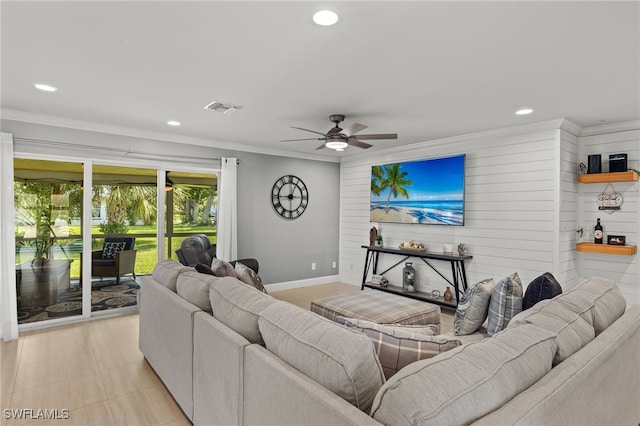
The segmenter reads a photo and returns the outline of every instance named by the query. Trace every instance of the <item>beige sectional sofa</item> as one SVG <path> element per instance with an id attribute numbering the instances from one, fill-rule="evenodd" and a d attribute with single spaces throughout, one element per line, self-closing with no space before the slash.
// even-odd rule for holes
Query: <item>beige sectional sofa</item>
<path id="1" fill-rule="evenodd" d="M 493 425 L 523 424 L 540 425 L 639 425 L 640 419 L 640 306 L 626 307 L 625 300 L 614 282 L 593 277 L 571 291 L 542 302 L 513 318 L 506 329 L 479 342 L 463 344 L 433 357 L 407 365 L 386 381 L 370 338 L 313 313 L 264 294 L 235 279 L 200 274 L 171 260 L 156 265 L 153 275 L 142 279 L 139 304 L 141 350 L 186 414 L 197 425 L 296 425 L 311 424 L 326 425 L 407 424 L 460 425 L 464 424 Z"/>

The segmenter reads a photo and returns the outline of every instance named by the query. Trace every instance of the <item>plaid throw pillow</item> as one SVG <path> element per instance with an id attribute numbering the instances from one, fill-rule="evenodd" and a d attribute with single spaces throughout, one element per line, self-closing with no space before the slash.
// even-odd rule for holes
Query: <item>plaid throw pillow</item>
<path id="1" fill-rule="evenodd" d="M 492 293 L 489 308 L 487 334 L 490 336 L 504 329 L 515 315 L 522 311 L 523 291 L 522 284 L 517 273 L 504 278 L 497 283 Z"/>
<path id="2" fill-rule="evenodd" d="M 103 248 L 103 253 L 102 255 L 103 259 L 114 259 L 115 253 L 124 250 L 126 243 L 124 242 L 105 242 Z"/>
<path id="3" fill-rule="evenodd" d="M 458 340 L 436 335 L 440 328 L 436 325 L 414 326 L 392 325 L 382 325 L 363 320 L 342 317 L 338 317 L 337 322 L 350 328 L 358 329 L 372 340 L 386 379 L 388 379 L 405 366 L 413 362 L 423 359 L 430 358 L 438 354 L 454 348 L 463 344 Z"/>

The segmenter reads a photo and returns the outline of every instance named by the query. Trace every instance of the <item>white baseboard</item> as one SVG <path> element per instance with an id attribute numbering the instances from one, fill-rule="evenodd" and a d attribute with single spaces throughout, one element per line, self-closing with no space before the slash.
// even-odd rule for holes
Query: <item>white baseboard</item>
<path id="1" fill-rule="evenodd" d="M 328 276 L 299 280 L 280 283 L 269 284 L 265 284 L 266 289 L 270 292 L 274 291 L 278 291 L 311 286 L 315 285 L 326 284 L 340 281 L 338 275 L 331 275 L 333 276 Z"/>

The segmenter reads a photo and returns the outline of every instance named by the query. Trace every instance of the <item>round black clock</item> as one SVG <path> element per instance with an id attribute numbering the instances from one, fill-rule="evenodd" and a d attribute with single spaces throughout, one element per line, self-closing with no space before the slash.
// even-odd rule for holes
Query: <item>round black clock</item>
<path id="1" fill-rule="evenodd" d="M 285 175 L 278 179 L 273 186 L 271 196 L 272 204 L 277 214 L 286 219 L 295 219 L 303 214 L 307 207 L 309 198 L 307 189 L 303 181 L 298 177 L 291 175 Z"/>

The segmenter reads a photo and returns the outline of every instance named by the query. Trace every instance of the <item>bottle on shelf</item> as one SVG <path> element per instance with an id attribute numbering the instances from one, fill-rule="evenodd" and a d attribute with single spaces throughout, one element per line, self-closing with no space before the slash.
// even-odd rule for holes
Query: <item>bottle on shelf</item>
<path id="1" fill-rule="evenodd" d="M 603 228 L 600 221 L 600 218 L 597 218 L 597 222 L 594 228 L 594 243 L 597 244 L 602 244 L 603 242 Z"/>

